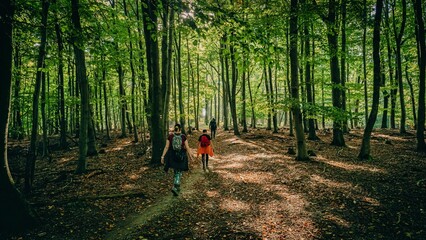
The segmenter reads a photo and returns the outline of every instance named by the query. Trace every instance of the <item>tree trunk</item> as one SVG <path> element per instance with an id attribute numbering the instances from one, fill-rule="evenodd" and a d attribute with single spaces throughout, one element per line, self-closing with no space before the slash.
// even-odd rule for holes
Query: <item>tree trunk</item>
<path id="1" fill-rule="evenodd" d="M 365 124 L 367 124 L 368 118 L 368 98 L 367 79 L 367 74 L 366 51 L 366 47 L 367 27 L 367 0 L 364 0 L 363 3 L 364 8 L 363 9 L 363 39 L 362 43 L 363 61 L 363 74 L 364 94 L 364 112 Z"/>
<path id="2" fill-rule="evenodd" d="M 236 95 L 238 77 L 237 66 L 237 61 L 235 55 L 235 49 L 233 39 L 230 43 L 230 49 L 231 69 L 231 73 L 232 85 L 230 90 L 228 89 L 230 107 L 233 124 L 234 135 L 240 135 L 237 116 Z M 232 36 L 235 36 L 235 33 L 232 33 Z M 229 85 L 228 83 L 228 87 L 229 89 Z"/>
<path id="3" fill-rule="evenodd" d="M 49 158 L 48 145 L 47 130 L 48 132 L 46 117 L 46 74 L 44 71 L 42 75 L 41 98 L 41 114 L 42 120 L 43 142 L 42 157 L 45 158 Z"/>
<path id="4" fill-rule="evenodd" d="M 224 130 L 227 131 L 229 130 L 228 121 L 228 104 L 229 104 L 228 100 L 229 98 L 228 94 L 229 78 L 229 66 L 227 54 L 224 53 L 224 51 L 227 47 L 227 38 L 225 34 L 221 39 L 221 45 L 219 53 L 220 57 L 221 67 L 222 71 L 221 72 L 222 78 L 221 76 L 222 82 L 223 90 L 223 98 L 222 102 L 223 106 L 224 126 Z"/>
<path id="5" fill-rule="evenodd" d="M 341 71 L 341 84 L 342 88 L 341 92 L 342 96 L 342 109 L 344 113 L 344 115 L 342 121 L 342 128 L 344 133 L 345 133 L 349 132 L 348 125 L 348 121 L 346 111 L 347 113 L 346 100 L 346 67 L 346 57 L 347 53 L 346 38 L 346 23 L 347 15 L 346 11 L 347 5 L 346 0 L 342 0 L 341 7 L 342 22 L 341 23 L 341 30 L 342 34 L 341 39 L 341 65 L 340 63 Z"/>
<path id="6" fill-rule="evenodd" d="M 313 106 L 308 109 L 312 109 L 314 105 L 313 98 L 313 93 L 312 89 L 313 87 L 313 83 L 311 80 L 311 53 L 309 31 L 308 25 L 306 22 L 304 26 L 305 44 L 304 42 L 305 48 L 305 58 L 306 56 L 305 65 L 305 84 L 307 99 L 307 106 Z M 309 115 L 308 118 L 308 139 L 311 140 L 319 140 L 319 139 L 316 134 L 315 128 L 314 117 L 314 112 L 308 110 L 305 112 Z"/>
<path id="7" fill-rule="evenodd" d="M 250 77 L 248 76 L 248 70 L 248 55 L 246 50 L 244 47 L 243 52 L 243 57 L 242 62 L 243 60 L 242 75 L 242 111 L 241 115 L 242 115 L 241 119 L 243 128 L 242 132 L 246 133 L 247 132 L 248 132 L 247 126 L 246 107 L 247 106 L 246 101 L 246 78 Z"/>
<path id="8" fill-rule="evenodd" d="M 422 7 L 422 0 L 412 0 L 415 14 L 416 32 L 417 47 L 419 72 L 419 86 L 418 105 L 419 103 L 418 112 L 418 118 L 416 135 L 417 141 L 417 151 L 426 152 L 426 146 L 424 134 L 425 128 L 425 89 L 426 67 L 426 50 L 425 29 L 424 16 L 421 15 L 423 14 Z"/>
<path id="9" fill-rule="evenodd" d="M 289 97 L 291 97 L 292 92 L 291 83 L 291 79 L 290 74 L 291 76 L 290 55 L 290 44 L 291 44 L 289 40 L 289 31 L 287 28 L 286 41 L 286 49 L 287 55 L 286 53 L 287 61 L 286 67 L 287 71 L 286 73 L 288 92 L 289 90 Z M 289 113 L 289 136 L 294 136 L 293 129 L 293 115 L 291 111 Z M 297 23 L 297 18 L 296 20 L 296 25 Z M 296 33 L 296 38 L 297 36 L 297 31 Z M 296 44 L 297 45 L 297 41 Z M 297 46 L 296 47 L 297 50 Z"/>
<path id="10" fill-rule="evenodd" d="M 49 0 L 41 0 L 42 4 L 42 23 L 40 28 L 41 36 L 41 42 L 39 48 L 39 53 L 37 63 L 37 70 L 35 87 L 33 95 L 32 125 L 30 146 L 26 162 L 25 173 L 25 192 L 30 192 L 34 178 L 35 164 L 36 157 L 38 130 L 38 122 L 39 100 L 40 90 L 43 72 L 42 69 L 44 65 L 46 50 L 47 24 L 49 4 Z"/>
<path id="11" fill-rule="evenodd" d="M 275 107 L 275 101 L 273 84 L 272 77 L 272 70 L 271 63 L 270 61 L 268 65 L 269 79 L 270 98 L 270 100 L 271 112 L 273 129 L 273 133 L 278 133 L 277 117 L 277 113 Z"/>
<path id="12" fill-rule="evenodd" d="M 15 79 L 13 99 L 13 127 L 12 138 L 19 140 L 22 140 L 24 137 L 24 132 L 21 113 L 20 91 L 21 87 L 21 64 L 20 47 L 19 43 L 15 43 L 15 49 L 14 47 L 15 55 L 14 65 L 15 67 Z"/>
<path id="13" fill-rule="evenodd" d="M 79 7 L 79 0 L 71 0 L 72 10 L 72 21 L 75 32 L 72 38 L 72 42 L 74 49 L 76 68 L 76 77 L 80 86 L 80 93 L 81 97 L 80 101 L 81 107 L 80 115 L 79 136 L 79 156 L 78 163 L 75 173 L 80 174 L 86 172 L 87 164 L 87 159 L 86 161 L 88 147 L 87 143 L 88 137 L 88 131 L 90 118 L 89 99 L 89 90 L 88 81 L 86 75 L 86 68 L 84 47 L 81 24 L 80 20 Z"/>
<path id="14" fill-rule="evenodd" d="M 409 86 L 410 92 L 410 96 L 412 109 L 414 125 L 414 129 L 417 129 L 417 122 L 416 107 L 415 103 L 414 90 L 412 80 L 409 76 L 408 71 L 408 66 L 407 64 L 405 68 L 406 78 Z"/>
<path id="15" fill-rule="evenodd" d="M 63 59 L 63 42 L 61 29 L 59 23 L 57 12 L 55 14 L 55 29 L 57 41 L 58 49 L 58 82 L 59 100 L 58 105 L 60 109 L 59 111 L 60 133 L 60 149 L 64 149 L 68 147 L 68 144 L 66 140 L 67 129 L 66 127 L 65 104 L 64 81 L 64 77 L 63 66 L 64 68 Z"/>
<path id="16" fill-rule="evenodd" d="M 0 47 L 0 71 L 2 74 L 2 81 L 0 91 L 0 172 L 0 232 L 20 230 L 27 229 L 32 226 L 37 222 L 35 215 L 21 193 L 16 189 L 9 169 L 7 152 L 8 126 L 9 118 L 12 75 L 12 56 L 13 52 L 12 39 L 13 6 L 10 0 L 4 0 L 0 9 Z"/>
<path id="17" fill-rule="evenodd" d="M 339 115 L 343 115 L 342 102 L 342 95 L 341 84 L 338 55 L 338 35 L 336 27 L 336 14 L 337 2 L 334 0 L 329 0 L 329 8 L 328 19 L 329 23 L 327 25 L 328 29 L 327 34 L 329 50 L 330 58 L 330 62 L 332 86 L 332 98 L 333 106 L 339 111 Z M 345 146 L 345 141 L 344 141 L 341 116 L 336 117 L 333 120 L 333 136 L 332 145 L 339 146 Z"/>
<path id="18" fill-rule="evenodd" d="M 159 60 L 159 54 L 157 34 L 157 28 L 158 24 L 156 15 L 157 7 L 154 3 L 150 1 L 146 5 L 142 5 L 144 20 L 144 30 L 148 73 L 150 81 L 149 88 L 150 86 L 151 112 L 151 117 L 150 136 L 152 147 L 152 155 L 151 164 L 160 164 L 162 151 L 164 147 L 164 142 L 161 141 L 163 133 L 161 127 L 161 116 L 162 110 L 160 105 L 161 101 L 161 88 L 160 83 Z"/>
<path id="19" fill-rule="evenodd" d="M 181 55 L 181 33 L 179 30 L 178 38 L 176 42 L 176 48 L 177 68 L 177 73 L 178 71 L 177 78 L 177 84 L 178 92 L 179 98 L 178 96 L 179 106 L 179 117 L 182 130 L 182 133 L 185 134 L 185 112 L 183 99 L 182 80 L 182 76 Z"/>
<path id="20" fill-rule="evenodd" d="M 291 85 L 292 105 L 292 109 L 294 117 L 294 121 L 296 134 L 297 146 L 297 160 L 309 160 L 307 153 L 305 138 L 302 124 L 302 118 L 299 103 L 298 62 L 297 52 L 298 26 L 298 0 L 291 0 L 290 13 L 290 52 L 291 74 Z"/>
<path id="21" fill-rule="evenodd" d="M 110 116 L 108 100 L 107 96 L 106 77 L 106 71 L 105 66 L 106 65 L 102 64 L 102 82 L 103 94 L 105 117 L 106 136 L 106 139 L 109 140 L 111 139 L 110 134 Z M 101 60 L 103 58 L 102 56 Z M 104 62 L 103 59 L 102 62 Z"/>
<path id="22" fill-rule="evenodd" d="M 136 121 L 136 114 L 135 97 L 136 79 L 136 75 L 134 66 L 133 47 L 132 35 L 131 34 L 130 26 L 128 26 L 127 30 L 129 38 L 129 58 L 131 73 L 131 97 L 132 95 L 131 102 L 131 114 L 133 129 L 133 136 L 134 142 L 138 142 L 139 141 L 138 137 L 138 133 Z M 128 17 L 127 5 L 125 0 L 123 0 L 123 6 L 124 12 L 126 17 Z"/>
<path id="23" fill-rule="evenodd" d="M 396 75 L 398 84 L 399 96 L 401 112 L 400 129 L 400 133 L 406 133 L 406 109 L 405 104 L 404 89 L 402 75 L 402 53 L 401 55 L 402 40 L 404 32 L 406 19 L 406 0 L 402 0 L 402 15 L 403 13 L 401 25 L 398 34 L 396 23 L 394 8 L 392 8 L 393 12 L 393 27 L 395 39 L 396 49 Z"/>
<path id="24" fill-rule="evenodd" d="M 381 16 L 383 5 L 383 0 L 377 0 L 376 5 L 376 12 L 374 20 L 373 41 L 373 53 L 374 73 L 373 100 L 371 112 L 366 126 L 364 132 L 361 148 L 359 153 L 358 158 L 362 160 L 365 159 L 371 159 L 370 150 L 370 140 L 372 131 L 377 117 L 378 111 L 379 102 L 380 94 L 381 74 L 380 51 L 380 32 Z"/>
<path id="25" fill-rule="evenodd" d="M 394 129 L 396 128 L 395 119 L 396 96 L 397 91 L 396 91 L 395 87 L 392 62 L 393 62 L 392 58 L 393 52 L 391 46 L 389 33 L 390 29 L 389 16 L 389 12 L 390 4 L 385 4 L 384 13 L 386 27 L 384 29 L 386 41 L 387 49 L 387 57 L 389 76 L 389 82 L 390 88 L 389 92 L 386 97 L 386 94 L 385 97 L 385 101 L 390 98 L 391 105 L 390 112 L 390 126 L 393 130 Z M 386 108 L 384 110 L 384 118 L 385 116 L 385 111 L 388 112 Z M 386 127 L 388 127 L 387 124 L 387 118 L 386 121 Z M 382 121 L 382 127 L 384 126 Z M 384 79 L 383 81 L 383 86 L 384 84 Z"/>

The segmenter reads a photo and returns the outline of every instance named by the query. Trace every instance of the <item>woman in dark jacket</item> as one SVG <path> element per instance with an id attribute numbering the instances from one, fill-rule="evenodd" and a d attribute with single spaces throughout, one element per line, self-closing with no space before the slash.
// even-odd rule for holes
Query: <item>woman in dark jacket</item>
<path id="1" fill-rule="evenodd" d="M 179 123 L 174 126 L 174 133 L 169 135 L 164 148 L 163 153 L 161 157 L 161 163 L 164 164 L 165 162 L 165 172 L 170 168 L 174 169 L 174 181 L 173 186 L 171 190 L 176 197 L 180 191 L 180 185 L 182 173 L 183 171 L 187 171 L 189 169 L 188 164 L 188 155 L 191 159 L 190 150 L 187 139 L 185 135 L 181 133 L 181 127 Z"/>

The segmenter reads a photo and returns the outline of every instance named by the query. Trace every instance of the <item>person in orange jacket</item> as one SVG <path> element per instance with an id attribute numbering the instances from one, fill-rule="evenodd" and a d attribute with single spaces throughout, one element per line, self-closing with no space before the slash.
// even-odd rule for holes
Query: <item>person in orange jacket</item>
<path id="1" fill-rule="evenodd" d="M 207 134 L 207 130 L 205 128 L 203 131 L 203 134 L 199 137 L 198 141 L 197 158 L 201 153 L 202 157 L 203 169 L 206 173 L 207 172 L 209 171 L 208 164 L 209 155 L 211 158 L 214 154 L 213 151 L 213 147 L 210 135 Z"/>

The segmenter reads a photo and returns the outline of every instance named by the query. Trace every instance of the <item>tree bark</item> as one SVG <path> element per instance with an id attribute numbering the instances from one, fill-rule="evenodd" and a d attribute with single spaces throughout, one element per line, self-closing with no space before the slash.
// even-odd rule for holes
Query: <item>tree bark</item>
<path id="1" fill-rule="evenodd" d="M 404 34 L 406 18 L 406 0 L 402 0 L 402 20 L 400 28 L 398 33 L 396 25 L 395 12 L 393 7 L 393 27 L 395 39 L 396 49 L 396 74 L 398 85 L 400 105 L 401 112 L 400 121 L 400 133 L 406 133 L 406 112 L 404 92 L 402 68 L 402 55 L 401 51 L 402 43 L 402 39 Z"/>
<path id="2" fill-rule="evenodd" d="M 295 130 L 296 134 L 297 148 L 297 155 L 296 159 L 301 161 L 305 160 L 309 160 L 307 153 L 305 138 L 302 124 L 302 118 L 299 103 L 298 62 L 297 52 L 298 32 L 298 0 L 291 0 L 290 13 L 290 52 L 291 74 L 291 86 L 292 104 L 292 108 L 294 119 Z"/>
<path id="3" fill-rule="evenodd" d="M 416 135 L 417 141 L 417 151 L 426 152 L 426 145 L 424 133 L 425 129 L 425 89 L 426 67 L 426 50 L 425 29 L 424 16 L 421 15 L 423 14 L 422 7 L 422 0 L 412 0 L 415 14 L 416 31 L 416 35 L 418 54 L 419 76 L 419 80 L 418 111 L 418 118 Z"/>
<path id="4" fill-rule="evenodd" d="M 150 136 L 152 148 L 152 155 L 151 164 L 160 164 L 162 150 L 164 147 L 164 142 L 161 141 L 163 133 L 161 127 L 161 116 L 162 110 L 160 105 L 161 99 L 160 73 L 159 68 L 159 53 L 157 33 L 157 28 L 158 24 L 156 15 L 157 7 L 154 2 L 149 1 L 146 5 L 142 4 L 144 20 L 143 24 L 145 37 L 146 53 L 148 72 L 150 82 L 149 86 L 150 90 L 151 108 L 151 117 Z"/>
<path id="5" fill-rule="evenodd" d="M 380 43 L 380 31 L 381 17 L 383 5 L 383 0 L 377 0 L 376 5 L 376 12 L 374 20 L 373 41 L 373 54 L 374 72 L 373 101 L 371 110 L 366 127 L 365 128 L 361 148 L 359 153 L 358 158 L 362 160 L 367 159 L 371 159 L 370 150 L 371 152 L 370 145 L 371 134 L 377 117 L 378 111 L 379 102 L 380 94 L 381 74 Z"/>
<path id="6" fill-rule="evenodd" d="M 40 90 L 43 72 L 42 69 L 44 65 L 46 50 L 47 28 L 48 10 L 50 4 L 48 0 L 41 0 L 42 4 L 42 20 L 40 29 L 41 35 L 41 42 L 39 48 L 39 53 L 37 63 L 37 70 L 35 87 L 33 95 L 32 125 L 30 146 L 27 157 L 25 171 L 25 192 L 30 192 L 34 178 L 35 164 L 36 157 L 38 129 L 38 122 L 39 100 Z"/>
<path id="7" fill-rule="evenodd" d="M 79 138 L 79 156 L 78 163 L 75 173 L 80 174 L 85 173 L 87 169 L 87 160 L 86 160 L 88 148 L 87 142 L 88 138 L 88 131 L 90 118 L 89 99 L 89 91 L 88 80 L 86 74 L 86 68 L 84 46 L 81 23 L 80 21 L 79 4 L 79 0 L 71 0 L 72 10 L 72 16 L 71 16 L 74 29 L 74 33 L 71 40 L 74 48 L 75 59 L 76 65 L 76 77 L 80 86 L 80 93 L 81 97 L 80 100 L 81 108 L 80 115 Z"/>
<path id="8" fill-rule="evenodd" d="M 12 63 L 13 46 L 12 45 L 12 26 L 14 10 L 10 0 L 4 0 L 0 9 L 0 47 L 0 71 L 2 74 L 2 80 L 0 90 L 0 203 L 0 232 L 20 230 L 27 229 L 37 223 L 37 219 L 34 213 L 20 192 L 16 189 L 9 169 L 7 151 L 8 128 L 10 105 L 11 101 Z"/>

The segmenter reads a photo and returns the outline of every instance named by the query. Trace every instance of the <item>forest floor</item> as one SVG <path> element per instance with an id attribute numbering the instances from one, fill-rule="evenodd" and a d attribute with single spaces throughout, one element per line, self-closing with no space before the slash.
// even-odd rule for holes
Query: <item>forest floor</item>
<path id="1" fill-rule="evenodd" d="M 347 147 L 330 146 L 331 132 L 318 130 L 319 141 L 307 141 L 308 148 L 317 155 L 311 157 L 311 161 L 301 162 L 295 160 L 295 155 L 288 153 L 288 148 L 295 148 L 295 138 L 289 136 L 287 129 L 275 135 L 265 130 L 253 130 L 238 137 L 229 132 L 220 131 L 214 142 L 215 155 L 209 162 L 211 172 L 202 172 L 200 159 L 192 163 L 191 170 L 183 175 L 181 196 L 174 197 L 170 191 L 173 172 L 166 174 L 161 166 L 151 166 L 142 144 L 132 142 L 130 138 L 116 139 L 103 143 L 99 150 L 103 153 L 88 159 L 88 172 L 83 175 L 74 175 L 79 149 L 75 146 L 66 151 L 51 151 L 51 163 L 46 159 L 37 161 L 33 191 L 27 198 L 40 218 L 42 224 L 26 232 L 12 234 L 0 233 L 0 239 L 210 239 L 426 239 L 426 155 L 415 151 L 415 132 L 403 135 L 394 130 L 375 130 L 371 139 L 373 160 L 357 161 L 363 131 L 353 130 L 345 136 Z M 24 169 L 27 142 L 9 142 L 10 166 L 18 188 L 23 186 L 22 173 Z M 194 152 L 199 132 L 187 137 Z"/>

